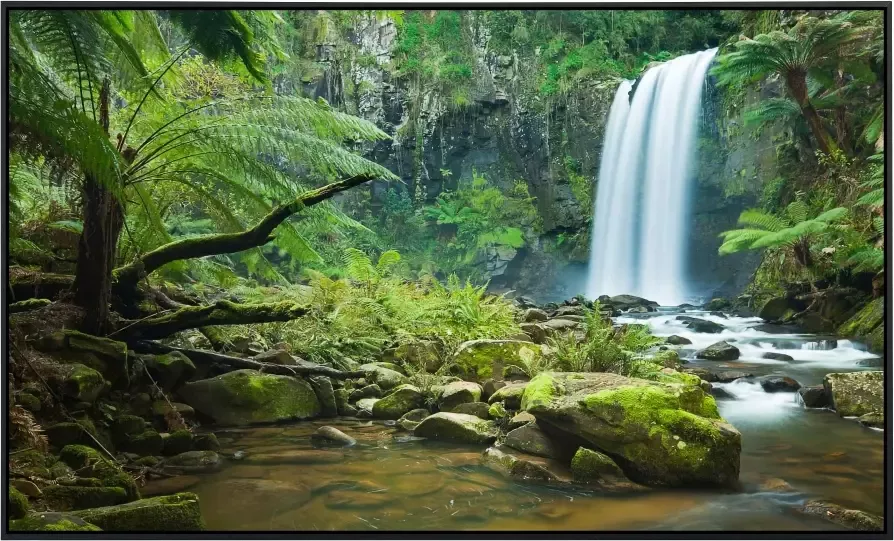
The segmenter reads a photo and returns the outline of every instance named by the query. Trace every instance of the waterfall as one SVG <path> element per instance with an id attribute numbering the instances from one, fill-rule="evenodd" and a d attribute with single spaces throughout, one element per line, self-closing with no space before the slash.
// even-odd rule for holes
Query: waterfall
<path id="1" fill-rule="evenodd" d="M 666 305 L 679 304 L 687 300 L 686 264 L 691 176 L 702 92 L 706 71 L 717 49 L 678 57 L 648 70 L 637 85 L 633 99 L 628 98 L 633 83 L 625 80 L 618 89 L 610 110 L 596 193 L 587 289 L 587 297 L 628 293 L 642 296 Z"/>

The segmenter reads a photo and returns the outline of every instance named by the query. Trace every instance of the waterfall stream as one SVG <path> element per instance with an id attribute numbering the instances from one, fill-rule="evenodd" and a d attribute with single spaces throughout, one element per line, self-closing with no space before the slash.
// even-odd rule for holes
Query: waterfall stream
<path id="1" fill-rule="evenodd" d="M 587 288 L 587 297 L 631 293 L 668 305 L 678 304 L 688 300 L 686 264 L 691 179 L 700 104 L 706 72 L 717 50 L 712 49 L 679 57 L 648 70 L 638 84 L 631 101 L 629 94 L 633 86 L 629 80 L 621 83 L 611 107 L 597 186 Z"/>

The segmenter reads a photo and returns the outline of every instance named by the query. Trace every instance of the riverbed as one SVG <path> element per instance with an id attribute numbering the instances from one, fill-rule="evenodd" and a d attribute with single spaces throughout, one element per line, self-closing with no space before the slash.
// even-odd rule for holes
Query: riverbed
<path id="1" fill-rule="evenodd" d="M 828 411 L 804 409 L 795 392 L 766 393 L 756 384 L 739 380 L 721 385 L 732 398 L 717 400 L 720 413 L 742 433 L 741 491 L 652 490 L 636 494 L 612 495 L 573 486 L 541 485 L 510 480 L 478 464 L 482 448 L 419 440 L 380 421 L 335 419 L 263 427 L 216 430 L 226 463 L 217 473 L 152 482 L 143 489 L 150 494 L 189 490 L 198 494 L 208 530 L 607 530 L 827 530 L 840 528 L 822 518 L 803 515 L 796 510 L 809 499 L 820 498 L 878 515 L 883 514 L 883 433 Z M 882 361 L 858 342 L 826 336 L 796 334 L 763 325 L 762 320 L 689 311 L 685 314 L 708 319 L 726 327 L 721 334 L 693 333 L 674 319 L 680 312 L 666 310 L 617 318 L 618 323 L 646 323 L 656 336 L 680 335 L 694 343 L 679 350 L 689 367 L 789 376 L 804 385 L 820 384 L 825 373 L 877 369 Z M 313 449 L 309 436 L 322 425 L 332 425 L 358 440 L 354 447 L 335 450 Z M 695 360 L 694 351 L 723 339 L 741 348 L 740 360 L 726 362 Z M 763 352 L 790 354 L 792 361 L 762 359 Z"/>

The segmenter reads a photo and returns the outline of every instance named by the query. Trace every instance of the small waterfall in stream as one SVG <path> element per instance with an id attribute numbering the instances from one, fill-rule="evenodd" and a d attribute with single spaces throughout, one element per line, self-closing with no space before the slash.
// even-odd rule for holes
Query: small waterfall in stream
<path id="1" fill-rule="evenodd" d="M 628 99 L 633 83 L 627 80 L 621 84 L 611 106 L 600 167 L 595 202 L 587 292 L 588 297 L 631 293 L 668 305 L 680 304 L 688 299 L 686 267 L 690 188 L 701 99 L 706 72 L 717 50 L 713 49 L 679 57 L 648 70 L 637 85 L 632 100 Z"/>

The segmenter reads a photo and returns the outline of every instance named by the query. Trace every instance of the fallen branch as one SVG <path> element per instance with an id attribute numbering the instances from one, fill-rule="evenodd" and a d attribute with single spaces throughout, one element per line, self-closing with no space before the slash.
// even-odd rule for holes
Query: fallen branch
<path id="1" fill-rule="evenodd" d="M 320 188 L 306 192 L 290 202 L 276 207 L 252 228 L 242 232 L 210 235 L 174 241 L 144 254 L 132 263 L 114 271 L 119 286 L 124 290 L 133 289 L 142 278 L 165 264 L 175 261 L 221 254 L 233 253 L 261 246 L 273 240 L 273 231 L 286 219 L 306 207 L 314 205 L 330 198 L 339 193 L 374 179 L 376 177 L 365 175 L 359 175 L 345 180 L 329 184 Z"/>
<path id="2" fill-rule="evenodd" d="M 141 353 L 164 354 L 176 351 L 182 353 L 195 364 L 209 364 L 218 363 L 223 364 L 239 369 L 252 369 L 267 373 L 290 376 L 320 375 L 339 380 L 363 377 L 367 374 L 363 371 L 342 371 L 326 366 L 308 363 L 291 366 L 260 362 L 254 360 L 241 358 L 210 351 L 174 347 L 150 341 L 139 341 L 133 344 L 134 350 Z"/>
<path id="3" fill-rule="evenodd" d="M 307 313 L 306 307 L 287 301 L 277 303 L 257 304 L 239 304 L 223 300 L 207 306 L 185 306 L 174 311 L 156 315 L 134 322 L 130 322 L 109 335 L 117 340 L 128 342 L 138 340 L 164 338 L 182 330 L 218 325 L 238 325 L 288 321 L 299 318 Z"/>
<path id="4" fill-rule="evenodd" d="M 13 301 L 22 301 L 35 298 L 55 299 L 61 292 L 71 289 L 75 278 L 71 275 L 34 272 L 27 271 L 22 272 L 9 271 L 9 291 Z"/>
<path id="5" fill-rule="evenodd" d="M 220 330 L 210 326 L 206 326 L 197 328 L 209 341 L 214 349 L 218 351 L 222 351 L 226 349 L 231 345 L 226 337 Z M 162 308 L 169 310 L 176 310 L 193 305 L 182 303 L 172 299 L 159 289 L 155 288 L 151 288 L 151 292 L 157 304 Z"/>

